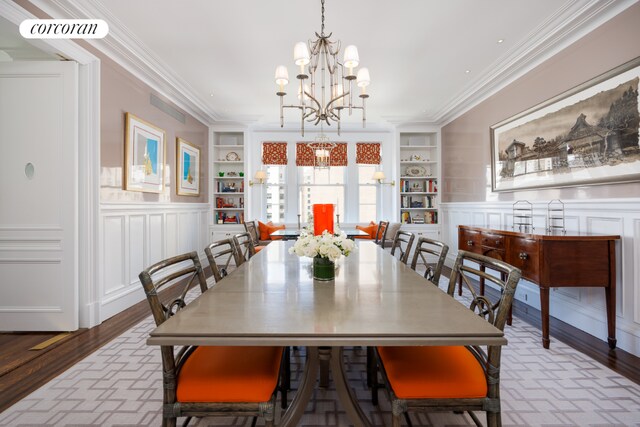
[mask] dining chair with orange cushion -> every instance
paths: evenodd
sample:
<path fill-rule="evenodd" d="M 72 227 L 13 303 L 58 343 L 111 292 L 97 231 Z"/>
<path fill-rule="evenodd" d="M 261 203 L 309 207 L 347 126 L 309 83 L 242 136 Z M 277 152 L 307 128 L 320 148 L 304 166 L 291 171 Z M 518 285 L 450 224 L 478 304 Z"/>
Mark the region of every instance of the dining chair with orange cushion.
<path fill-rule="evenodd" d="M 235 266 L 241 265 L 243 261 L 240 254 L 240 250 L 235 245 L 232 239 L 223 239 L 210 244 L 204 249 L 215 281 L 218 282 L 229 273 L 232 260 Z"/>
<path fill-rule="evenodd" d="M 389 224 L 389 222 L 387 221 L 380 221 L 377 228 L 376 229 L 375 233 L 375 237 L 374 239 L 376 244 L 381 246 L 384 247 L 384 243 L 386 239 L 386 235 Z"/>
<path fill-rule="evenodd" d="M 478 346 L 458 346 L 376 347 L 375 372 L 379 369 L 391 403 L 393 418 L 392 426 L 399 427 L 403 416 L 408 417 L 408 411 L 432 412 L 453 411 L 467 411 L 477 426 L 482 424 L 473 411 L 485 411 L 488 425 L 501 425 L 500 396 L 500 364 L 502 346 L 489 344 L 485 349 Z M 519 269 L 493 258 L 460 250 L 449 280 L 448 292 L 453 298 L 456 283 L 460 278 L 473 294 L 470 309 L 499 329 L 503 330 L 521 273 Z M 473 284 L 477 277 L 482 277 L 498 286 L 502 292 L 495 302 L 477 293 Z M 504 273 L 505 281 L 479 269 L 482 265 Z M 377 406 L 378 372 L 373 376 L 372 401 Z"/>
<path fill-rule="evenodd" d="M 410 253 L 415 236 L 413 233 L 405 231 L 400 230 L 396 232 L 394 237 L 391 249 L 391 256 L 397 256 L 402 263 L 407 264 Z"/>
<path fill-rule="evenodd" d="M 261 251 L 265 246 L 266 245 L 260 245 L 260 238 L 257 230 L 256 223 L 253 221 L 249 221 L 244 223 L 245 230 L 250 234 L 256 253 Z"/>
<path fill-rule="evenodd" d="M 250 235 L 248 232 L 244 232 L 236 234 L 232 237 L 233 242 L 239 252 L 239 256 L 241 261 L 240 265 L 246 261 L 247 261 L 256 254 L 256 250 Z"/>
<path fill-rule="evenodd" d="M 375 239 L 378 226 L 375 222 L 371 221 L 369 225 L 364 226 L 356 225 L 355 228 L 364 232 L 367 233 L 367 236 L 354 236 L 354 238 L 359 239 L 364 239 L 373 240 Z"/>
<path fill-rule="evenodd" d="M 187 417 L 184 425 L 188 424 L 192 416 L 239 416 L 262 417 L 268 427 L 273 425 L 275 412 L 275 399 L 283 351 L 282 347 L 269 347 L 185 346 L 174 352 L 174 346 L 161 346 L 163 381 L 163 426 L 175 426 L 177 417 Z M 192 285 L 199 285 L 201 293 L 207 290 L 206 280 L 196 251 L 158 262 L 141 272 L 139 276 L 157 326 L 163 323 L 186 305 L 185 296 Z M 163 302 L 158 292 L 174 284 L 183 288 L 180 294 L 170 302 Z"/>
<path fill-rule="evenodd" d="M 425 237 L 420 237 L 417 241 L 414 251 L 414 255 L 411 263 L 411 267 L 414 271 L 417 269 L 419 261 L 426 267 L 424 275 L 425 278 L 437 286 L 438 286 L 441 274 L 449 247 L 445 243 Z M 435 262 L 433 259 L 435 256 Z"/>

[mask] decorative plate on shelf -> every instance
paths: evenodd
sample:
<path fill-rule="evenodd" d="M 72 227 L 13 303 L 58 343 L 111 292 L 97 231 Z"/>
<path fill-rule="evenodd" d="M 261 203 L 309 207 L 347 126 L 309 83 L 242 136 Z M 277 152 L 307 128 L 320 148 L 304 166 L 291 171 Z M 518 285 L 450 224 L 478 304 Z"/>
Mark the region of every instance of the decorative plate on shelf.
<path fill-rule="evenodd" d="M 239 175 L 235 172 L 227 172 L 227 176 L 230 177 L 235 177 Z"/>
<path fill-rule="evenodd" d="M 226 159 L 228 161 L 239 161 L 240 159 L 239 155 L 235 152 L 229 152 L 228 154 L 227 152 Z"/>
<path fill-rule="evenodd" d="M 409 166 L 411 167 L 407 167 L 405 172 L 406 176 L 418 177 L 425 176 L 427 172 L 425 168 L 421 166 Z"/>

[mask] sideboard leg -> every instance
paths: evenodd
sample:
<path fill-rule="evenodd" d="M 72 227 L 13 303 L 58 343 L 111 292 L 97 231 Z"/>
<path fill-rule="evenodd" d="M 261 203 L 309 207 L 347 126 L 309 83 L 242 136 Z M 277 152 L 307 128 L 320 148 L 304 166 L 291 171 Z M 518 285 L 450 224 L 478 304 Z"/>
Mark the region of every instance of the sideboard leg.
<path fill-rule="evenodd" d="M 615 241 L 609 241 L 609 282 L 607 287 L 605 287 L 605 293 L 607 313 L 608 335 L 608 344 L 610 349 L 615 349 L 617 344 L 616 333 L 616 268 L 615 245 Z"/>
<path fill-rule="evenodd" d="M 545 287 L 540 287 L 541 318 L 542 322 L 542 341 L 544 349 L 548 349 L 550 345 L 549 332 L 549 288 Z"/>

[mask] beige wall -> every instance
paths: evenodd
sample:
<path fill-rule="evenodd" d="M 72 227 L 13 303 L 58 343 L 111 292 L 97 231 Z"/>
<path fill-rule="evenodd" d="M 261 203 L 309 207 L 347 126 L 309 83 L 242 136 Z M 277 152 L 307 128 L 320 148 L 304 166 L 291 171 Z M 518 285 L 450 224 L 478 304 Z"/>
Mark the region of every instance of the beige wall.
<path fill-rule="evenodd" d="M 173 104 L 159 95 L 112 60 L 100 54 L 101 62 L 101 202 L 124 201 L 180 202 L 190 203 L 207 201 L 208 168 L 206 163 L 208 156 L 208 128 L 185 112 L 186 120 L 184 124 L 150 104 L 150 95 L 153 93 L 175 108 Z M 124 159 L 125 112 L 130 112 L 138 117 L 163 129 L 166 134 L 166 145 L 167 165 L 169 169 L 169 185 L 165 184 L 165 191 L 161 194 L 123 191 L 122 178 L 122 170 Z M 180 196 L 176 195 L 176 140 L 177 136 L 201 148 L 200 181 L 200 197 Z"/>
<path fill-rule="evenodd" d="M 442 128 L 443 202 L 458 202 L 498 200 L 509 201 L 522 199 L 533 200 L 635 197 L 640 196 L 640 183 L 614 184 L 512 192 L 492 193 L 490 176 L 490 126 L 517 114 L 630 60 L 640 55 L 640 2 L 571 45 L 485 101 Z"/>
<path fill-rule="evenodd" d="M 181 110 L 130 73 L 85 41 L 80 40 L 76 42 L 101 60 L 101 202 L 173 202 L 198 203 L 207 201 L 208 181 L 208 128 L 190 115 Z M 166 134 L 166 149 L 167 165 L 170 171 L 163 193 L 143 193 L 123 190 L 122 173 L 124 158 L 125 116 L 126 111 L 132 113 L 138 117 L 164 130 Z M 175 170 L 176 146 L 176 136 L 184 139 L 201 148 L 200 187 L 200 197 L 180 196 L 176 194 L 176 174 Z M 185 114 L 186 119 L 184 124 L 150 104 L 151 92 L 167 103 Z M 27 0 L 13 0 L 19 5 L 40 18 L 50 18 Z"/>

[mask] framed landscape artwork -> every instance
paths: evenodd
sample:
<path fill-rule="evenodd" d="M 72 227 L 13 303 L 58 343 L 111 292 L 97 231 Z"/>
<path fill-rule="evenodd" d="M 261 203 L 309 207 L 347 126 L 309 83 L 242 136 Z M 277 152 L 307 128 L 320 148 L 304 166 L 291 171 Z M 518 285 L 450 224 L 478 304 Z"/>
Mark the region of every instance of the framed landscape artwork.
<path fill-rule="evenodd" d="M 491 127 L 492 169 L 492 191 L 514 191 L 531 188 L 558 187 L 633 181 L 640 179 L 640 150 L 638 136 L 639 119 L 638 100 L 638 84 L 640 76 L 640 57 L 631 61 L 528 110 Z"/>
<path fill-rule="evenodd" d="M 197 196 L 200 194 L 200 149 L 192 144 L 180 138 L 176 138 L 176 160 L 177 164 L 176 171 L 176 190 L 178 195 Z"/>
<path fill-rule="evenodd" d="M 163 192 L 166 151 L 165 131 L 141 119 L 130 113 L 126 113 L 125 148 L 125 155 L 124 176 L 125 190 L 158 193 Z"/>

